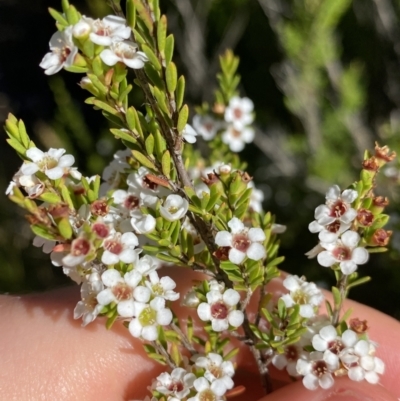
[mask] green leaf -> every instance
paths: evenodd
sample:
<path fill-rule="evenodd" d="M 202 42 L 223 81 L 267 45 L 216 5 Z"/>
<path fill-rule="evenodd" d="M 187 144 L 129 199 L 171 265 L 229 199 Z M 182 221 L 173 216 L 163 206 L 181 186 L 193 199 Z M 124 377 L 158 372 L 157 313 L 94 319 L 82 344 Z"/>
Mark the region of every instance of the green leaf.
<path fill-rule="evenodd" d="M 349 318 L 351 315 L 353 311 L 353 309 L 349 308 L 344 314 L 341 319 L 340 322 L 346 322 Z"/>
<path fill-rule="evenodd" d="M 158 103 L 158 105 L 163 112 L 167 115 L 169 116 L 170 114 L 169 110 L 166 103 L 165 93 L 161 91 L 160 90 L 159 88 L 155 87 L 154 88 L 154 95 Z"/>
<path fill-rule="evenodd" d="M 26 150 L 21 144 L 20 142 L 13 138 L 10 138 L 6 140 L 9 145 L 17 151 L 20 155 L 25 156 Z"/>
<path fill-rule="evenodd" d="M 153 155 L 155 142 L 154 137 L 151 133 L 147 138 L 145 142 L 145 145 L 148 156 Z"/>
<path fill-rule="evenodd" d="M 44 192 L 46 193 L 42 193 L 39 197 L 39 199 L 45 202 L 47 202 L 51 204 L 56 204 L 61 203 L 61 199 L 57 194 L 49 192 Z"/>
<path fill-rule="evenodd" d="M 170 63 L 169 63 L 166 69 L 166 78 L 167 88 L 170 94 L 173 94 L 177 86 L 177 70 L 176 65 L 172 62 Z"/>
<path fill-rule="evenodd" d="M 32 225 L 31 228 L 34 234 L 46 239 L 51 240 L 56 240 L 57 238 L 52 234 L 48 232 L 48 228 L 43 226 L 37 225 Z"/>
<path fill-rule="evenodd" d="M 68 21 L 65 19 L 63 15 L 54 9 L 52 8 L 48 8 L 48 10 L 50 14 L 55 20 L 56 21 L 60 24 L 66 27 L 69 25 Z"/>
<path fill-rule="evenodd" d="M 64 201 L 65 202 L 69 205 L 68 206 L 71 210 L 75 210 L 75 208 L 68 189 L 65 185 L 62 185 L 60 186 L 61 190 L 61 194 Z"/>
<path fill-rule="evenodd" d="M 70 5 L 66 11 L 66 17 L 69 24 L 70 25 L 74 25 L 79 22 L 80 18 L 80 15 L 74 6 Z"/>
<path fill-rule="evenodd" d="M 185 79 L 183 75 L 178 79 L 175 96 L 176 106 L 179 111 L 183 104 L 185 89 Z"/>
<path fill-rule="evenodd" d="M 137 143 L 137 141 L 132 135 L 129 131 L 125 131 L 117 129 L 113 129 L 113 128 L 109 131 L 117 138 L 119 138 L 128 142 L 133 143 Z"/>
<path fill-rule="evenodd" d="M 157 25 L 157 39 L 158 49 L 163 55 L 165 47 L 166 43 L 167 20 L 166 16 L 162 15 Z"/>
<path fill-rule="evenodd" d="M 18 141 L 19 143 L 20 141 L 20 133 L 18 127 L 18 122 L 13 115 L 10 113 L 7 120 L 6 121 L 5 125 L 5 129 L 9 137 Z"/>
<path fill-rule="evenodd" d="M 348 291 L 349 289 L 360 285 L 368 282 L 371 281 L 371 277 L 369 276 L 365 276 L 367 277 L 363 277 L 350 282 L 347 286 Z"/>
<path fill-rule="evenodd" d="M 64 14 L 66 14 L 68 9 L 70 5 L 68 0 L 61 0 L 61 3 Z"/>
<path fill-rule="evenodd" d="M 171 166 L 171 160 L 170 153 L 167 149 L 163 154 L 161 164 L 162 162 L 162 171 L 164 175 L 168 178 L 170 178 Z"/>
<path fill-rule="evenodd" d="M 96 99 L 94 100 L 93 101 L 93 105 L 109 113 L 114 116 L 119 115 L 119 112 L 114 108 L 106 103 Z"/>
<path fill-rule="evenodd" d="M 100 77 L 104 75 L 104 65 L 100 57 L 98 56 L 97 56 L 93 59 L 92 63 L 92 67 L 94 74 L 98 77 Z M 88 75 L 89 77 L 91 76 L 89 75 Z"/>
<path fill-rule="evenodd" d="M 160 13 L 159 0 L 152 0 L 152 9 L 154 16 L 155 21 L 158 21 L 160 18 Z M 177 365 L 179 365 L 178 363 Z"/>
<path fill-rule="evenodd" d="M 165 46 L 165 58 L 166 64 L 168 67 L 168 65 L 172 60 L 174 49 L 174 37 L 171 33 L 166 39 Z"/>
<path fill-rule="evenodd" d="M 69 239 L 72 237 L 73 231 L 71 226 L 67 217 L 63 217 L 65 218 L 61 218 L 57 223 L 57 226 L 62 237 L 68 240 Z"/>
<path fill-rule="evenodd" d="M 181 265 L 183 263 L 178 258 L 162 253 L 158 253 L 156 256 L 158 259 L 169 262 Z"/>
<path fill-rule="evenodd" d="M 133 157 L 142 165 L 152 170 L 156 170 L 156 168 L 153 162 L 151 161 L 144 155 L 138 151 L 134 150 L 132 150 Z"/>
<path fill-rule="evenodd" d="M 180 111 L 179 114 L 177 125 L 177 128 L 178 132 L 182 132 L 184 128 L 187 123 L 189 114 L 189 109 L 187 105 L 185 104 Z"/>
<path fill-rule="evenodd" d="M 341 302 L 341 295 L 339 289 L 336 287 L 332 287 L 332 293 L 333 295 L 335 308 L 338 308 L 340 306 Z"/>
<path fill-rule="evenodd" d="M 133 0 L 127 0 L 126 3 L 126 12 L 127 24 L 132 30 L 135 28 L 136 22 L 136 8 L 134 4 Z"/>
<path fill-rule="evenodd" d="M 148 58 L 150 63 L 152 64 L 157 71 L 161 71 L 162 67 L 161 64 L 153 50 L 146 44 L 142 44 L 142 49 Z"/>

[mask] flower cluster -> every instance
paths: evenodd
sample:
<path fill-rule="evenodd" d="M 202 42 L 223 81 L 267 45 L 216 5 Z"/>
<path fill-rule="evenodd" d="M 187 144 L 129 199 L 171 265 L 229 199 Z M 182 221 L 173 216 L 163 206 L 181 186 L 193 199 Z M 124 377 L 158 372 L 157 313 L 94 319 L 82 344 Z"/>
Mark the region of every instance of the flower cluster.
<path fill-rule="evenodd" d="M 195 115 L 193 119 L 193 126 L 197 132 L 201 135 L 204 140 L 209 141 L 216 136 L 218 132 L 222 132 L 222 141 L 227 144 L 232 152 L 239 152 L 243 150 L 246 143 L 251 143 L 255 135 L 254 129 L 250 126 L 253 122 L 254 118 L 253 113 L 254 106 L 252 101 L 248 98 L 241 98 L 236 96 L 231 98 L 223 114 L 223 120 L 207 115 Z"/>
<path fill-rule="evenodd" d="M 148 60 L 146 55 L 142 52 L 138 50 L 138 45 L 129 40 L 132 34 L 131 28 L 127 26 L 125 19 L 114 15 L 109 15 L 102 19 L 94 19 L 83 16 L 77 23 L 53 34 L 49 44 L 51 52 L 47 53 L 40 64 L 47 75 L 53 75 L 65 67 L 70 67 L 79 62 L 76 58 L 79 48 L 74 44 L 74 39 L 83 45 L 88 40 L 95 45 L 105 47 L 100 53 L 101 60 L 108 66 L 113 66 L 120 61 L 130 68 L 137 69 L 143 68 L 144 64 Z"/>

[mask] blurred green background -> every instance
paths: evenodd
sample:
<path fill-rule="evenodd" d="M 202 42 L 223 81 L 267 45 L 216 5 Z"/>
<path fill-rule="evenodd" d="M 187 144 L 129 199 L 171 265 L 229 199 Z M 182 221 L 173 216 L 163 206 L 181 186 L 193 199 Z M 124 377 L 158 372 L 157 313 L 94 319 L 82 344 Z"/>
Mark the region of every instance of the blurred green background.
<path fill-rule="evenodd" d="M 212 99 L 216 84 L 215 75 L 218 69 L 218 54 L 231 47 L 241 59 L 239 70 L 242 77 L 241 93 L 254 101 L 257 117 L 257 133 L 255 142 L 242 153 L 249 164 L 249 171 L 265 195 L 264 207 L 277 215 L 277 222 L 288 225 L 287 232 L 282 237 L 281 254 L 287 256 L 282 268 L 329 287 L 333 284 L 333 275 L 314 260 L 309 260 L 303 255 L 317 243 L 317 236 L 309 233 L 307 227 L 312 220 L 315 207 L 324 202 L 325 190 L 335 182 L 344 188 L 357 179 L 364 149 L 372 149 L 376 140 L 400 152 L 400 2 L 393 0 L 159 0 L 168 18 L 169 28 L 176 36 L 176 63 L 187 78 L 187 100 L 192 106 Z M 10 111 L 24 120 L 33 139 L 42 148 L 62 146 L 75 155 L 80 170 L 88 175 L 100 172 L 118 147 L 109 134 L 106 121 L 83 102 L 85 95 L 78 86 L 80 75 L 63 72 L 48 78 L 38 65 L 48 49 L 48 42 L 55 29 L 53 21 L 47 12 L 48 7 L 60 9 L 59 1 L 1 0 L 0 5 L 0 119 L 2 123 Z M 31 246 L 32 235 L 23 215 L 5 196 L 0 196 L 0 292 L 21 293 L 48 289 L 70 283 L 60 270 L 54 267 L 40 250 Z M 399 267 L 400 235 L 394 233 L 391 250 L 385 254 L 372 255 L 368 265 L 359 267 L 361 275 L 372 275 L 373 282 L 352 290 L 351 297 L 400 318 L 400 271 Z M 396 161 L 379 182 L 377 193 L 390 197 L 391 229 L 400 229 L 400 199 L 398 166 Z M 4 133 L 0 148 L 0 192 L 4 190 L 21 163 L 6 143 Z M 104 0 L 81 0 L 74 3 L 84 15 L 102 16 L 110 12 Z"/>

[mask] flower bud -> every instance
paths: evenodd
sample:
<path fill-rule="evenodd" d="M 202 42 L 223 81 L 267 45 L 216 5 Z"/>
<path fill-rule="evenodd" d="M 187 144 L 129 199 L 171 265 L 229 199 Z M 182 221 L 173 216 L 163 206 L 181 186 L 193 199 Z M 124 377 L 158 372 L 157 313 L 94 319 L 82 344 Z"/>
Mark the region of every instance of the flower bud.
<path fill-rule="evenodd" d="M 73 26 L 72 33 L 74 37 L 80 40 L 85 40 L 89 35 L 91 31 L 91 26 L 85 19 L 81 19 L 80 21 Z"/>

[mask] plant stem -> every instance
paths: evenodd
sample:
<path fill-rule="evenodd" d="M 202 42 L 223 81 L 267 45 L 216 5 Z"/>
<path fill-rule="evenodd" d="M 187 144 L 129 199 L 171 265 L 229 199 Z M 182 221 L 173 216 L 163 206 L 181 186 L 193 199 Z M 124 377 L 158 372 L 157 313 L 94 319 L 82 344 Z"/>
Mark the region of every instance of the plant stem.
<path fill-rule="evenodd" d="M 348 275 L 343 274 L 339 280 L 337 284 L 337 288 L 339 289 L 340 295 L 340 301 L 339 305 L 335 305 L 332 317 L 332 325 L 336 327 L 339 322 L 340 314 L 343 303 L 346 297 L 347 291 L 347 287 Z"/>

